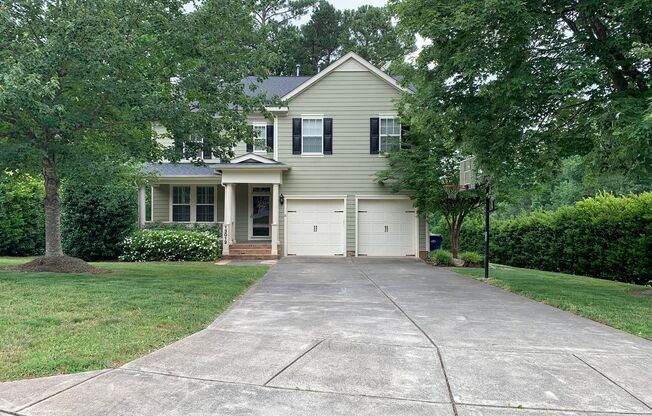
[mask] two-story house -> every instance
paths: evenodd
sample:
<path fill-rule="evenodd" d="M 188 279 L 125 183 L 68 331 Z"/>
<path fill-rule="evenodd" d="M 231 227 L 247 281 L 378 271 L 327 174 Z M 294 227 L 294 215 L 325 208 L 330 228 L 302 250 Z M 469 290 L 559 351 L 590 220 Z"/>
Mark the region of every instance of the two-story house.
<path fill-rule="evenodd" d="M 393 78 L 352 52 L 312 77 L 290 76 L 270 77 L 259 85 L 259 91 L 280 97 L 288 106 L 269 109 L 274 118 L 252 117 L 251 122 L 257 134 L 253 144 L 242 143 L 230 163 L 221 163 L 205 154 L 205 167 L 189 163 L 163 163 L 150 165 L 148 169 L 157 174 L 157 182 L 150 188 L 140 190 L 140 222 L 150 221 L 188 223 L 221 223 L 223 228 L 223 255 L 256 258 L 283 256 L 426 256 L 428 226 L 413 206 L 409 196 L 392 193 L 376 181 L 375 174 L 387 166 L 386 154 L 400 148 L 402 129 L 395 107 L 396 100 L 409 91 L 400 86 Z M 145 213 L 146 192 L 151 192 L 151 213 Z"/>

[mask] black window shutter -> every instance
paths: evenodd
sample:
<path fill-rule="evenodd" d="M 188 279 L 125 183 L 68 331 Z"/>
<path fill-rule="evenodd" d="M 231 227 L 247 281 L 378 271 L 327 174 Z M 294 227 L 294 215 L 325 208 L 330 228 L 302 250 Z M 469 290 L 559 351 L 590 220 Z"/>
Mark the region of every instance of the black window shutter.
<path fill-rule="evenodd" d="M 324 134 L 323 141 L 324 139 L 323 148 L 323 153 L 326 155 L 332 155 L 332 143 L 333 137 L 332 128 L 333 118 L 323 118 L 323 130 Z"/>
<path fill-rule="evenodd" d="M 401 124 L 401 148 L 409 148 L 410 146 L 410 137 L 409 133 L 410 129 L 409 125 Z"/>
<path fill-rule="evenodd" d="M 246 152 L 250 153 L 253 152 L 253 143 L 247 143 L 246 146 Z"/>
<path fill-rule="evenodd" d="M 370 118 L 370 154 L 379 154 L 379 118 Z"/>
<path fill-rule="evenodd" d="M 293 118 L 292 125 L 292 154 L 301 154 L 302 147 L 301 142 L 302 121 L 301 118 Z"/>
<path fill-rule="evenodd" d="M 266 128 L 266 144 L 268 149 L 273 150 L 274 146 L 274 126 L 272 125 L 267 125 Z"/>

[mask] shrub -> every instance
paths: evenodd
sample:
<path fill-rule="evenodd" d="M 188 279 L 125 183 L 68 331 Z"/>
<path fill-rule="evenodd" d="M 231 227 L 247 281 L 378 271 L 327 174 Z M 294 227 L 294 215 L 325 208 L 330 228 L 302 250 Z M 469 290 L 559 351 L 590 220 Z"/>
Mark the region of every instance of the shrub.
<path fill-rule="evenodd" d="M 120 175 L 114 172 L 105 172 L 101 183 L 85 179 L 79 179 L 75 178 L 66 182 L 62 194 L 62 233 L 64 250 L 66 254 L 86 260 L 115 259 L 121 254 L 121 245 L 124 239 L 136 229 L 137 217 L 137 189 L 133 181 L 133 177 Z"/>
<path fill-rule="evenodd" d="M 0 255 L 11 256 L 19 256 L 42 255 L 45 247 L 43 197 L 44 199 L 43 181 L 39 178 L 24 174 L 19 174 L 12 171 L 0 172 Z"/>
<path fill-rule="evenodd" d="M 187 230 L 208 232 L 221 236 L 221 224 L 188 223 L 171 223 L 155 222 L 145 223 L 144 229 L 161 230 L 174 230 L 187 231 Z"/>
<path fill-rule="evenodd" d="M 205 232 L 174 230 L 143 230 L 135 233 L 124 240 L 123 247 L 124 254 L 119 258 L 123 261 L 213 261 L 219 257 L 220 239 L 213 233 Z"/>
<path fill-rule="evenodd" d="M 483 263 L 483 256 L 474 252 L 468 251 L 460 253 L 459 258 L 463 261 L 465 266 L 474 265 L 478 265 L 482 263 Z"/>
<path fill-rule="evenodd" d="M 449 266 L 453 265 L 453 258 L 452 254 L 448 251 L 442 250 L 435 250 L 430 253 L 430 258 L 433 264 L 440 266 Z"/>
<path fill-rule="evenodd" d="M 491 261 L 512 266 L 576 274 L 645 285 L 652 277 L 652 222 L 652 192 L 618 197 L 605 193 L 553 211 L 541 211 L 507 220 L 491 221 Z M 479 221 L 465 224 L 460 240 L 460 246 L 467 250 L 479 250 L 483 244 L 483 224 Z"/>

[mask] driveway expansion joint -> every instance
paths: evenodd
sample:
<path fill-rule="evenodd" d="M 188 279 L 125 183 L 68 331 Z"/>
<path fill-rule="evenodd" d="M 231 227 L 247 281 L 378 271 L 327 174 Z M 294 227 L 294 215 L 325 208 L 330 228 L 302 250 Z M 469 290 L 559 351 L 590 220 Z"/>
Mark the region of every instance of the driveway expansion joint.
<path fill-rule="evenodd" d="M 317 342 L 305 351 L 299 355 L 275 374 L 262 385 L 264 386 L 268 386 L 268 384 L 302 358 L 308 354 L 324 342 L 327 339 L 322 339 Z"/>
<path fill-rule="evenodd" d="M 577 355 L 576 354 L 572 354 L 574 357 L 587 366 L 615 385 L 624 391 L 639 402 L 652 411 L 652 407 L 647 403 L 635 395 L 627 389 L 619 384 L 614 380 L 608 376 L 603 372 L 599 370 Z"/>

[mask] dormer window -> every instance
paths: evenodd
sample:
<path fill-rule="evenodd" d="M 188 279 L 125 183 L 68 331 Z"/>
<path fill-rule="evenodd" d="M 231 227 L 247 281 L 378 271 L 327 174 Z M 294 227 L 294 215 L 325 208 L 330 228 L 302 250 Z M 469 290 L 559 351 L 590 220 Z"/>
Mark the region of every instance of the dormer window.
<path fill-rule="evenodd" d="M 379 149 L 381 153 L 391 153 L 400 150 L 401 140 L 401 126 L 400 119 L 396 117 L 380 117 L 380 134 Z"/>

